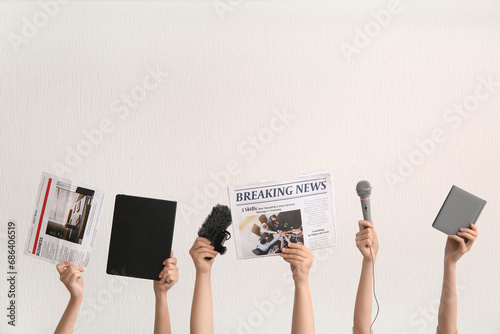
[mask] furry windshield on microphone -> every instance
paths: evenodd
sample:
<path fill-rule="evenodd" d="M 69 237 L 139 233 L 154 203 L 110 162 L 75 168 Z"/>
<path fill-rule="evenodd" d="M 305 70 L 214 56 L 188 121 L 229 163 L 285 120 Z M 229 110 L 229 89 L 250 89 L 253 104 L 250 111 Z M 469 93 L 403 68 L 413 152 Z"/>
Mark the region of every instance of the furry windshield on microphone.
<path fill-rule="evenodd" d="M 228 206 L 217 204 L 219 205 L 214 206 L 211 212 L 204 222 L 200 228 L 198 232 L 198 237 L 203 237 L 211 241 L 212 246 L 214 246 L 215 250 L 222 255 L 226 252 L 227 248 L 223 246 L 226 240 L 227 240 L 232 236 L 226 229 L 232 224 L 231 218 L 231 214 L 230 210 Z"/>

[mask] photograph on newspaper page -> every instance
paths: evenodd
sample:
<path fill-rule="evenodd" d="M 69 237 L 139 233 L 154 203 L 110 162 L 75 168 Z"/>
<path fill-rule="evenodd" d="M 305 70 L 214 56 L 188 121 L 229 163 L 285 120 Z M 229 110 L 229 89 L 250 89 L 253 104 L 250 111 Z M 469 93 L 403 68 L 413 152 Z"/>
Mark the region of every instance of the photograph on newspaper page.
<path fill-rule="evenodd" d="M 34 215 L 26 249 L 25 254 L 56 264 L 72 260 L 74 265 L 86 267 L 89 261 L 90 255 L 97 229 L 97 223 L 105 191 L 99 188 L 75 182 L 49 174 L 43 173 L 38 190 Z"/>

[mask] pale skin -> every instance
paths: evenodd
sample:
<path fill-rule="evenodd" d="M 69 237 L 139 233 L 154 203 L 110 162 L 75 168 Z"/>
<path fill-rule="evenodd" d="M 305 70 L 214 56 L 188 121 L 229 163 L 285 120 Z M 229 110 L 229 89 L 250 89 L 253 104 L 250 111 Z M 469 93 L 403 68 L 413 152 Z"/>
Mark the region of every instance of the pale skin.
<path fill-rule="evenodd" d="M 195 241 L 189 252 L 196 268 L 196 278 L 191 311 L 190 326 L 190 334 L 213 334 L 214 330 L 213 319 L 213 307 L 211 285 L 211 270 L 214 260 L 218 253 L 207 238 L 198 237 Z M 205 258 L 212 258 L 210 261 Z"/>
<path fill-rule="evenodd" d="M 178 276 L 177 259 L 173 257 L 173 251 L 170 257 L 163 262 L 164 268 L 159 275 L 160 281 L 153 281 L 153 287 L 155 295 L 155 313 L 154 334 L 171 334 L 171 326 L 168 307 L 167 296 L 167 292 L 178 282 Z"/>
<path fill-rule="evenodd" d="M 79 311 L 83 298 L 83 279 L 82 274 L 84 270 L 81 266 L 72 266 L 72 261 L 58 264 L 56 268 L 60 276 L 60 279 L 70 293 L 70 299 L 66 308 L 55 330 L 54 334 L 66 334 L 73 333 Z"/>
<path fill-rule="evenodd" d="M 295 286 L 294 302 L 292 320 L 292 334 L 315 334 L 315 327 L 313 309 L 311 295 L 308 282 L 308 275 L 313 262 L 313 256 L 309 250 L 303 245 L 289 242 L 288 247 L 282 249 L 281 257 L 290 264 L 290 268 L 292 272 Z"/>
<path fill-rule="evenodd" d="M 354 313 L 354 320 L 353 331 L 357 334 L 369 334 L 370 332 L 372 309 L 372 295 L 373 273 L 372 269 L 378 253 L 379 245 L 377 234 L 373 223 L 363 220 L 358 221 L 359 231 L 356 235 L 356 245 L 363 257 L 361 274 L 357 292 Z M 373 261 L 370 251 L 370 247 L 373 255 Z"/>
<path fill-rule="evenodd" d="M 478 229 L 474 224 L 470 224 L 470 228 L 461 228 L 457 235 L 449 235 L 447 241 L 445 248 L 443 284 L 438 319 L 438 330 L 440 334 L 457 334 L 457 303 L 456 280 L 456 265 L 460 258 L 471 249 L 478 235 Z M 460 237 L 464 237 L 468 240 L 467 243 Z"/>

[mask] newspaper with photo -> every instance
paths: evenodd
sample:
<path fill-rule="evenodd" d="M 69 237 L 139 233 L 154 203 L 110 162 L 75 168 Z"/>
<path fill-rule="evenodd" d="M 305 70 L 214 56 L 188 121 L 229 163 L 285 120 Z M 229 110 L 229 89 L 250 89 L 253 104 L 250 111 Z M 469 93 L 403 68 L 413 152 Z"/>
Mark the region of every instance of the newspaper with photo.
<path fill-rule="evenodd" d="M 266 181 L 234 186 L 229 186 L 229 197 L 238 259 L 245 259 L 280 254 L 282 248 L 287 246 L 288 242 L 304 244 L 310 250 L 336 246 L 337 238 L 332 175 L 328 172 L 317 172 L 308 174 L 270 181 Z"/>
<path fill-rule="evenodd" d="M 75 182 L 42 172 L 42 176 L 38 190 L 34 215 L 28 238 L 25 254 L 56 264 L 72 260 L 74 265 L 86 267 L 88 264 L 96 233 L 98 220 L 105 191 L 95 187 Z"/>

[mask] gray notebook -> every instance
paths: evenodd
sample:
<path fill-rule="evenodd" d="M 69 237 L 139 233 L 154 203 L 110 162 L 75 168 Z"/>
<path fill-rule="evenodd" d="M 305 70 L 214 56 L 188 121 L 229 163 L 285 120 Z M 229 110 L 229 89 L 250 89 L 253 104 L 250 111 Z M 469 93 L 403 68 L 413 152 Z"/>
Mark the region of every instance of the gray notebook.
<path fill-rule="evenodd" d="M 460 228 L 470 228 L 470 223 L 475 224 L 485 205 L 486 201 L 454 185 L 453 185 L 432 226 L 448 235 L 456 235 Z"/>

